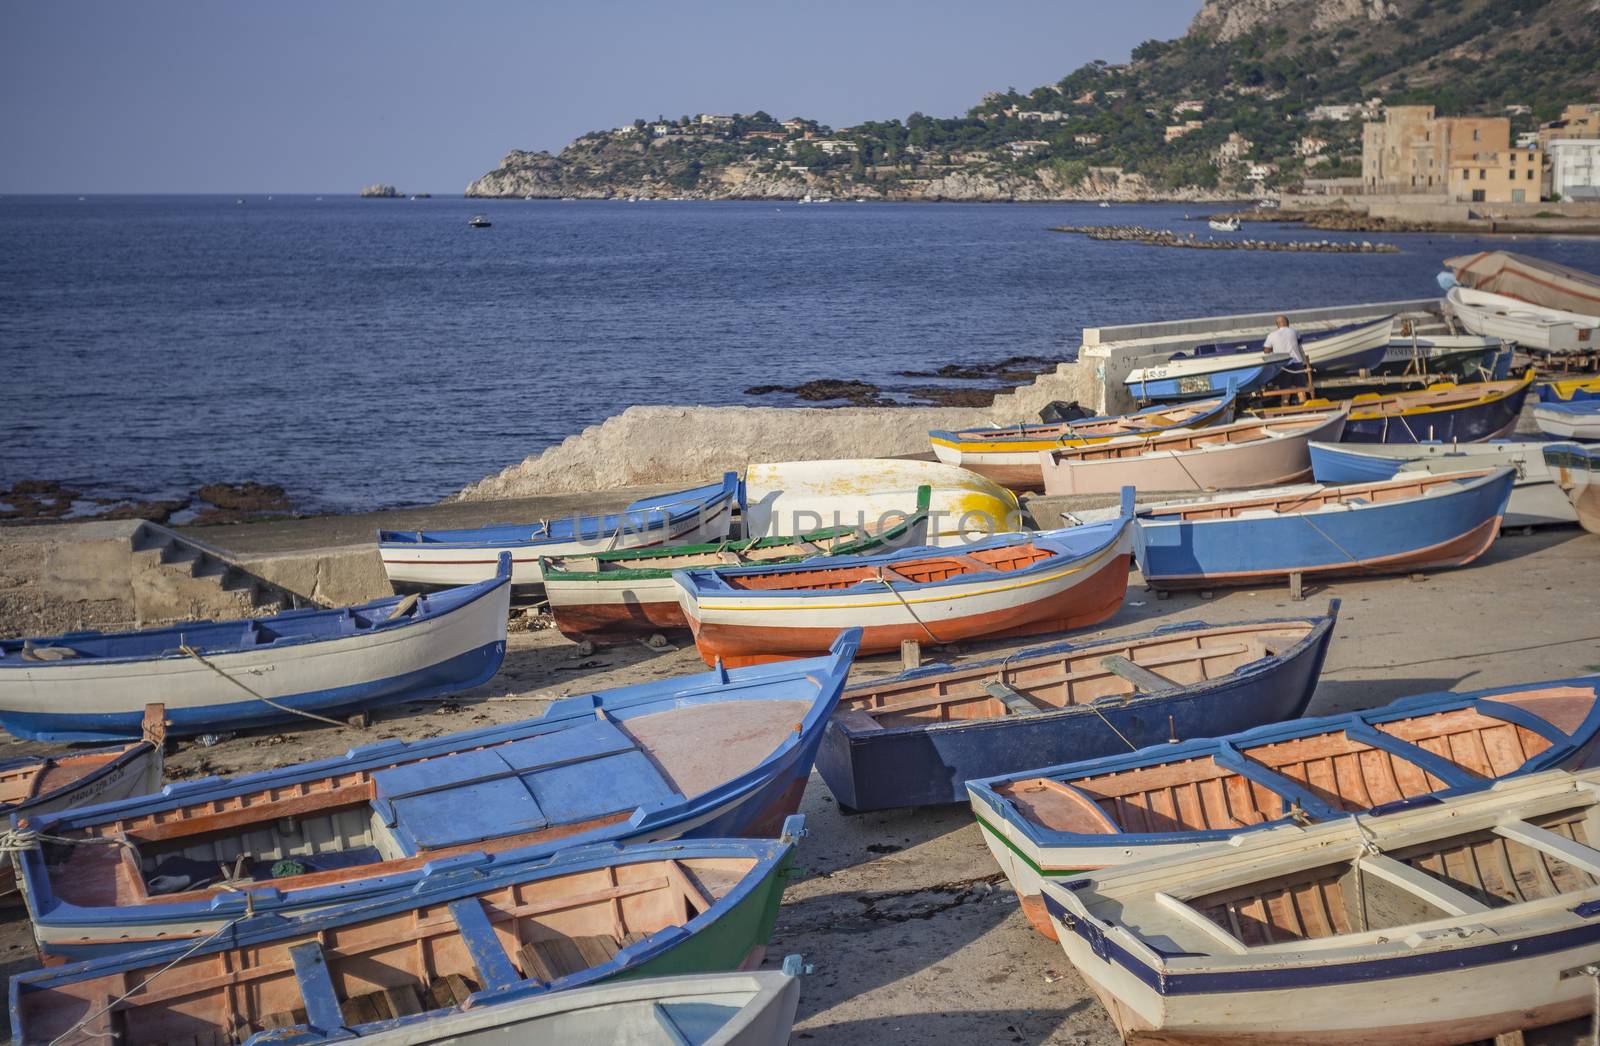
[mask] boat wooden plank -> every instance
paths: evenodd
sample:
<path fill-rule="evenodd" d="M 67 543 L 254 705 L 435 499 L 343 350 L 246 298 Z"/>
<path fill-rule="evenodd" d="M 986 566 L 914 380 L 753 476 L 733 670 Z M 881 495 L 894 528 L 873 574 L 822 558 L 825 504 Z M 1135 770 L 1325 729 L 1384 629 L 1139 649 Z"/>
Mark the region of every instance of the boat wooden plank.
<path fill-rule="evenodd" d="M 1010 713 L 1021 716 L 1040 714 L 1043 710 L 1032 703 L 1027 696 L 998 680 L 993 680 L 983 684 L 983 689 L 991 696 L 1000 701 Z"/>
<path fill-rule="evenodd" d="M 1479 914 L 1489 911 L 1489 907 L 1471 896 L 1412 866 L 1383 855 L 1369 855 L 1362 858 L 1359 865 L 1361 872 L 1384 880 L 1430 903 L 1452 916 Z"/>
<path fill-rule="evenodd" d="M 1143 693 L 1153 694 L 1181 687 L 1179 683 L 1119 655 L 1111 655 L 1101 659 L 1101 665 L 1109 672 L 1133 684 L 1136 689 Z"/>
<path fill-rule="evenodd" d="M 1154 895 L 1155 901 L 1166 911 L 1202 933 L 1215 944 L 1230 953 L 1239 955 L 1248 954 L 1249 950 L 1237 937 L 1181 900 L 1167 893 L 1158 891 Z"/>
<path fill-rule="evenodd" d="M 1540 851 L 1595 876 L 1600 877 L 1600 853 L 1557 833 L 1530 823 L 1518 820 L 1495 826 L 1494 834 Z"/>

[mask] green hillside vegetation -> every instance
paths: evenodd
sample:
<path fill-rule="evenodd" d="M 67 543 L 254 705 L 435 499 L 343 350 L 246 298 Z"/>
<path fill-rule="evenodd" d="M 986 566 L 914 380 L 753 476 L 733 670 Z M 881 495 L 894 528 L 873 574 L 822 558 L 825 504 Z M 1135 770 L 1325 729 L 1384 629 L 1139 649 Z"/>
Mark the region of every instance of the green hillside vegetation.
<path fill-rule="evenodd" d="M 1265 188 L 1294 185 L 1305 179 L 1359 174 L 1361 120 L 1313 120 L 1309 112 L 1318 106 L 1381 98 L 1384 104 L 1433 104 L 1445 115 L 1501 114 L 1507 106 L 1528 106 L 1532 112 L 1513 116 L 1513 132 L 1532 129 L 1571 102 L 1600 99 L 1600 8 L 1586 0 L 1397 0 L 1398 15 L 1377 22 L 1357 18 L 1320 31 L 1307 31 L 1320 7 L 1315 0 L 1294 0 L 1240 35 L 1225 41 L 1194 29 L 1178 40 L 1145 42 L 1121 65 L 1092 61 L 1053 84 L 989 94 L 963 116 L 943 118 L 920 114 L 835 130 L 812 121 L 782 125 L 766 112 L 735 115 L 730 126 L 703 126 L 688 117 L 635 122 L 631 129 L 585 134 L 556 156 L 515 152 L 485 182 L 521 177 L 540 190 L 616 190 L 643 185 L 690 192 L 744 184 L 725 176 L 796 179 L 842 194 L 887 194 L 959 171 L 981 176 L 997 184 L 1060 191 L 1081 187 L 1097 168 L 1121 168 L 1153 191 L 1250 189 L 1247 164 L 1272 164 Z M 1252 143 L 1240 162 L 1221 162 L 1217 150 L 1233 132 Z M 1325 140 L 1321 157 L 1297 157 L 1295 144 L 1306 136 Z M 1169 142 L 1164 129 L 1191 119 L 1202 125 Z M 1210 0 L 1198 24 L 1229 1 Z M 1178 111 L 1184 102 L 1204 104 L 1198 111 Z"/>

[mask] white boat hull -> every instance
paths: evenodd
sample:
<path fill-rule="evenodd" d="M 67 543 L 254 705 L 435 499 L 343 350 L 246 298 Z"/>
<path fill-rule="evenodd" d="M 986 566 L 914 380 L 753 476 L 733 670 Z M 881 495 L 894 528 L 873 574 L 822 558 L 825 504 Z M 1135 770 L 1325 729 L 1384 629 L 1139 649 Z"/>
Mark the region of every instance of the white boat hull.
<path fill-rule="evenodd" d="M 1584 413 L 1548 409 L 1541 406 L 1535 406 L 1532 411 L 1535 421 L 1542 432 L 1550 436 L 1566 440 L 1576 440 L 1588 442 L 1600 441 L 1600 403 L 1594 412 Z"/>
<path fill-rule="evenodd" d="M 1596 331 L 1600 324 L 1600 319 L 1543 307 L 1504 296 L 1457 286 L 1448 291 L 1447 301 L 1452 312 L 1464 328 L 1474 334 L 1511 340 L 1528 348 L 1551 353 L 1572 353 L 1600 349 Z"/>
<path fill-rule="evenodd" d="M 494 578 L 500 553 L 512 554 L 512 587 L 534 586 L 543 584 L 541 557 L 579 556 L 672 544 L 722 541 L 728 535 L 733 505 L 726 501 L 701 514 L 697 513 L 658 529 L 626 530 L 593 538 L 528 545 L 464 547 L 447 545 L 385 545 L 379 549 L 382 562 L 391 584 L 437 588 L 458 586 Z"/>
<path fill-rule="evenodd" d="M 80 739 L 126 736 L 127 731 L 110 728 L 132 716 L 136 720 L 147 704 L 163 704 L 176 732 L 196 722 L 245 726 L 255 719 L 282 719 L 284 714 L 258 699 L 265 698 L 308 710 L 359 703 L 369 694 L 375 703 L 416 683 L 419 692 L 442 667 L 485 659 L 497 665 L 505 645 L 510 589 L 504 584 L 457 608 L 404 627 L 315 641 L 207 654 L 204 661 L 180 653 L 158 658 L 59 661 L 0 672 L 0 720 L 71 719 Z"/>
<path fill-rule="evenodd" d="M 792 536 L 834 526 L 859 526 L 875 532 L 894 525 L 915 512 L 919 486 L 931 487 L 927 524 L 908 537 L 906 544 L 956 545 L 1021 528 L 1021 512 L 1015 495 L 1005 488 L 969 470 L 944 463 L 904 459 L 849 459 L 749 465 L 746 477 L 746 503 L 743 516 L 746 537 Z M 1036 454 L 1028 460 L 1036 468 Z"/>

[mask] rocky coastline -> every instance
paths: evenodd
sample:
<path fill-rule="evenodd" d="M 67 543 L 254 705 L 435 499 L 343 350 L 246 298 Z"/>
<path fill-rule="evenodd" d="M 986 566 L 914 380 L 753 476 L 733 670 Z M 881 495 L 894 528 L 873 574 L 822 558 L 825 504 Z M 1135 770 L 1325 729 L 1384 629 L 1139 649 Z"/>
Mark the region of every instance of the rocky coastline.
<path fill-rule="evenodd" d="M 8 488 L 0 488 L 0 525 L 72 521 L 76 522 L 142 519 L 164 524 L 216 525 L 288 518 L 299 515 L 283 487 L 254 481 L 204 484 L 185 496 L 154 499 L 108 497 L 88 494 L 58 480 L 29 479 L 16 481 Z"/>

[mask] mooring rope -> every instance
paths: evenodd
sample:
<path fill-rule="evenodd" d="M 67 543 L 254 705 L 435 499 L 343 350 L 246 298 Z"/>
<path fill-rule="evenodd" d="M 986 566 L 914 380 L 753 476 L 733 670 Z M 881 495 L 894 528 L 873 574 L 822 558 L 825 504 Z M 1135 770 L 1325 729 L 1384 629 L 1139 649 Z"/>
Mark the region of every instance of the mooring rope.
<path fill-rule="evenodd" d="M 881 573 L 875 575 L 876 579 L 886 587 L 900 602 L 905 607 L 912 618 L 924 631 L 933 645 L 938 646 L 943 645 L 942 641 L 934 634 L 927 624 L 923 622 L 906 600 Z"/>
<path fill-rule="evenodd" d="M 238 686 L 254 698 L 278 710 L 338 727 L 344 727 L 352 725 L 310 711 L 294 708 L 272 700 L 258 693 L 242 681 L 231 675 L 208 659 L 191 646 L 183 644 L 178 647 L 180 652 L 195 659 L 219 675 Z"/>
<path fill-rule="evenodd" d="M 57 1046 L 75 1034 L 83 1030 L 86 1025 L 104 1015 L 172 969 L 204 946 L 223 934 L 246 916 L 238 916 L 223 923 L 208 935 L 199 939 L 165 966 L 119 996 L 84 1017 L 76 1024 L 50 1042 L 48 1046 Z M 113 1032 L 82 1032 L 85 1037 L 99 1039 L 114 1038 Z"/>
<path fill-rule="evenodd" d="M 1366 856 L 1381 856 L 1383 852 L 1376 839 L 1361 821 L 1356 813 L 1351 813 L 1351 819 L 1359 834 L 1362 848 L 1357 854 L 1353 863 L 1353 869 L 1357 895 L 1357 901 L 1362 933 L 1369 930 L 1367 911 L 1364 895 L 1364 886 L 1361 860 Z"/>

